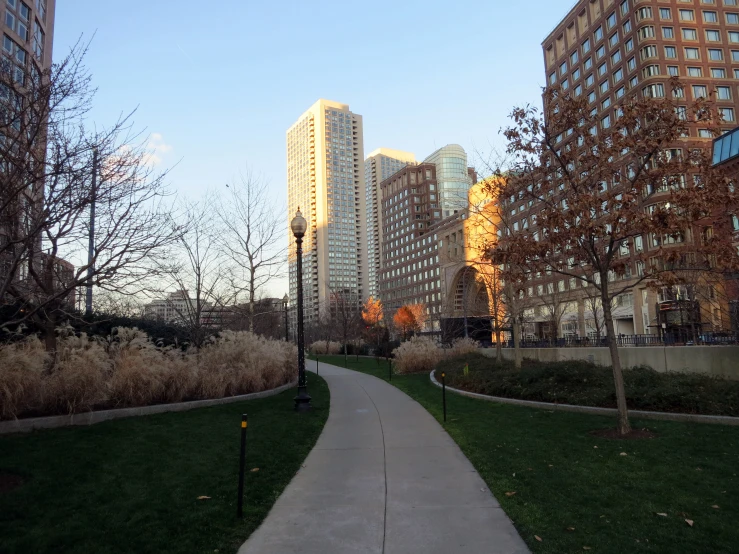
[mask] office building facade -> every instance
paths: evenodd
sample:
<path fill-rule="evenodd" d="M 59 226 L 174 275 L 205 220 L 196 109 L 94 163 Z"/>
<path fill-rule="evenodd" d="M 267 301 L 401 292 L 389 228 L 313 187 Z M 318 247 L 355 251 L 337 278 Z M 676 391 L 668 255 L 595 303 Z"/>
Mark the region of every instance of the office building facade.
<path fill-rule="evenodd" d="M 379 298 L 379 281 L 382 262 L 381 257 L 383 237 L 383 228 L 381 223 L 382 205 L 381 183 L 409 164 L 415 164 L 415 157 L 413 153 L 384 148 L 380 148 L 370 153 L 365 160 L 365 188 L 367 211 L 366 231 L 368 251 L 368 296 Z"/>
<path fill-rule="evenodd" d="M 297 304 L 297 276 L 295 240 L 289 228 L 290 221 L 299 208 L 309 224 L 303 243 L 303 275 L 305 319 L 307 325 L 318 321 L 321 313 L 330 308 L 332 296 L 339 294 L 359 303 L 368 296 L 368 269 L 367 254 L 363 135 L 362 116 L 351 112 L 348 105 L 326 100 L 319 100 L 304 113 L 287 131 L 287 181 L 288 189 L 289 281 L 291 306 Z"/>

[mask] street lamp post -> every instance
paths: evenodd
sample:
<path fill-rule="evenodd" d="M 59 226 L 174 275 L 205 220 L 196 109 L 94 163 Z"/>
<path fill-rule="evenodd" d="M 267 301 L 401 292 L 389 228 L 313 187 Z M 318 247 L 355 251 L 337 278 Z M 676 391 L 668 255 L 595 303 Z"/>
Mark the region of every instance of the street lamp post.
<path fill-rule="evenodd" d="M 311 409 L 311 398 L 307 392 L 307 386 L 305 368 L 304 339 L 303 322 L 303 295 L 302 272 L 302 243 L 304 235 L 307 229 L 307 222 L 298 209 L 296 215 L 291 222 L 291 229 L 296 240 L 297 268 L 297 331 L 298 353 L 298 393 L 295 399 L 295 409 L 298 411 L 307 411 Z"/>
<path fill-rule="evenodd" d="M 285 326 L 285 341 L 289 343 L 288 315 L 288 305 L 289 299 L 288 294 L 285 294 L 283 301 L 284 312 Z"/>

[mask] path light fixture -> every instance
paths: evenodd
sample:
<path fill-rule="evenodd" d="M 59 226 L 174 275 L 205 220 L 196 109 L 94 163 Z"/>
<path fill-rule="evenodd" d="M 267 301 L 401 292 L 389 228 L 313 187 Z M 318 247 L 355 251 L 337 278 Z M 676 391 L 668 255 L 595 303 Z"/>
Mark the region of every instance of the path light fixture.
<path fill-rule="evenodd" d="M 298 208 L 296 215 L 291 222 L 291 230 L 296 240 L 297 274 L 297 325 L 298 359 L 298 393 L 295 399 L 295 409 L 300 412 L 311 410 L 311 397 L 308 395 L 305 366 L 303 311 L 302 257 L 302 244 L 303 238 L 307 229 L 307 222 Z"/>

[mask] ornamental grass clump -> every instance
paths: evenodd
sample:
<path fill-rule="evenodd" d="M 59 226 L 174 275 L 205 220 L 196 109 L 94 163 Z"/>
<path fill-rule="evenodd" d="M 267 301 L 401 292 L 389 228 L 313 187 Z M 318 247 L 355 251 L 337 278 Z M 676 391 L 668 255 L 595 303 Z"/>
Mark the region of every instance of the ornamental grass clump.
<path fill-rule="evenodd" d="M 313 355 L 335 355 L 339 354 L 342 350 L 342 346 L 340 342 L 320 340 L 312 343 L 308 348 L 309 352 Z"/>
<path fill-rule="evenodd" d="M 394 363 L 395 371 L 400 374 L 423 372 L 428 372 L 432 370 L 441 357 L 441 350 L 432 340 L 422 337 L 413 337 L 394 350 Z"/>
<path fill-rule="evenodd" d="M 261 337 L 251 333 L 225 331 L 198 350 L 193 348 L 183 352 L 176 348 L 158 346 L 143 332 L 135 328 L 118 328 L 108 337 L 75 336 L 66 329 L 60 329 L 58 349 L 54 356 L 48 354 L 36 336 L 11 344 L 0 345 L 0 419 L 77 413 L 96 409 L 142 406 L 191 400 L 219 398 L 268 390 L 291 382 L 297 374 L 297 350 L 294 345 Z"/>

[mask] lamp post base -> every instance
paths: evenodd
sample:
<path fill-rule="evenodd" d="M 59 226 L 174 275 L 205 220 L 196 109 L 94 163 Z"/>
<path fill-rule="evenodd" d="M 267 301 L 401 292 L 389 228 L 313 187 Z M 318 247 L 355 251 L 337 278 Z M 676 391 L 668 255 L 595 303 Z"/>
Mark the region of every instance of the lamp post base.
<path fill-rule="evenodd" d="M 311 402 L 311 398 L 307 391 L 307 387 L 303 386 L 298 388 L 298 395 L 294 398 L 295 404 L 295 410 L 299 412 L 306 412 L 312 410 Z"/>

